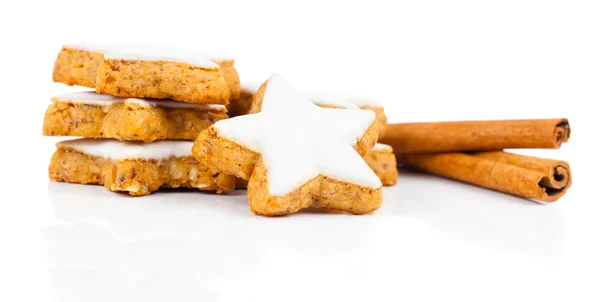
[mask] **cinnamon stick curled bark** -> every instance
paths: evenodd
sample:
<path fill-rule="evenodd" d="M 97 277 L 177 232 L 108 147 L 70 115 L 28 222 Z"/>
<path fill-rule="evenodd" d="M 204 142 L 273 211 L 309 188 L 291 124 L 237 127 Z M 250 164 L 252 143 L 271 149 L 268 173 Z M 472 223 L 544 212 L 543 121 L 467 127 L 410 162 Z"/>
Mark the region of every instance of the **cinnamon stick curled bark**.
<path fill-rule="evenodd" d="M 386 133 L 380 142 L 392 146 L 396 153 L 431 153 L 442 152 L 499 150 L 511 148 L 559 148 L 563 142 L 567 142 L 570 135 L 570 128 L 568 120 L 564 118 L 553 119 L 509 120 L 487 121 L 471 121 L 449 122 L 388 124 Z"/>
<path fill-rule="evenodd" d="M 523 197 L 546 202 L 554 202 L 564 195 L 571 184 L 571 174 L 569 164 L 563 161 L 539 158 L 498 151 L 491 152 L 478 152 L 470 154 L 464 153 L 414 154 L 396 154 L 399 163 L 436 175 L 503 192 Z"/>

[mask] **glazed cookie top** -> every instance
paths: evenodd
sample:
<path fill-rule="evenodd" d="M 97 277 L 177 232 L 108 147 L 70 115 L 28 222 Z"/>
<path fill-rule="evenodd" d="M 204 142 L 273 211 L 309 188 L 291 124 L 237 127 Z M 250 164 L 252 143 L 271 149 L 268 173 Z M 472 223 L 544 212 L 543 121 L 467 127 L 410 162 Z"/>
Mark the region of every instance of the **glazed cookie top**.
<path fill-rule="evenodd" d="M 105 94 L 101 94 L 91 91 L 85 91 L 81 92 L 67 93 L 52 97 L 53 101 L 61 102 L 76 103 L 90 105 L 109 106 L 115 103 L 123 102 L 128 103 L 134 103 L 143 106 L 163 107 L 170 108 L 189 108 L 217 110 L 222 111 L 227 109 L 224 105 L 210 104 L 197 104 L 180 102 L 169 100 L 152 99 L 130 98 L 121 98 Z"/>
<path fill-rule="evenodd" d="M 258 91 L 262 83 L 258 82 L 251 82 L 245 81 L 247 82 L 241 82 L 240 85 L 241 89 L 249 92 L 254 94 L 255 93 Z"/>
<path fill-rule="evenodd" d="M 65 47 L 85 50 L 88 51 L 102 53 L 105 59 L 153 61 L 160 61 L 184 63 L 205 68 L 218 69 L 219 65 L 214 62 L 214 60 L 225 60 L 225 58 L 217 55 L 198 51 L 188 48 L 169 46 L 169 45 L 145 43 L 75 43 L 63 45 Z"/>
<path fill-rule="evenodd" d="M 373 151 L 384 151 L 393 152 L 393 148 L 389 145 L 380 143 L 376 143 L 372 150 Z"/>
<path fill-rule="evenodd" d="M 304 92 L 312 102 L 318 105 L 330 105 L 337 106 L 350 109 L 353 108 L 366 106 L 373 107 L 381 107 L 381 104 L 375 100 L 364 96 L 333 93 L 325 92 L 309 91 Z"/>
<path fill-rule="evenodd" d="M 374 112 L 366 110 L 327 109 L 316 106 L 300 93 L 295 90 L 280 75 L 273 75 L 268 81 L 263 100 L 261 112 L 220 121 L 213 125 L 220 136 L 261 154 L 266 168 L 270 195 L 281 196 L 288 194 L 319 175 L 323 175 L 338 180 L 372 188 L 381 188 L 381 182 L 353 147 L 375 120 Z"/>
<path fill-rule="evenodd" d="M 305 95 L 310 101 L 318 105 L 325 106 L 333 106 L 348 109 L 358 109 L 363 106 L 374 107 L 382 107 L 382 105 L 374 99 L 363 96 L 342 94 L 326 92 L 310 91 L 302 91 L 301 93 Z M 256 93 L 262 84 L 255 82 L 247 82 L 245 83 L 241 83 L 241 88 L 252 93 Z"/>
<path fill-rule="evenodd" d="M 91 91 L 85 91 L 79 92 L 67 93 L 51 97 L 52 101 L 64 102 L 73 103 L 79 103 L 89 105 L 98 105 L 102 106 L 111 105 L 116 102 L 120 102 L 125 99 L 106 94 L 99 94 L 95 92 Z"/>
<path fill-rule="evenodd" d="M 171 157 L 180 157 L 191 156 L 191 149 L 193 145 L 193 141 L 162 140 L 149 143 L 125 141 L 121 141 L 110 139 L 85 139 L 80 139 L 61 141 L 56 144 L 57 148 L 68 148 L 88 155 L 110 159 L 153 159 L 158 160 L 167 159 Z"/>
<path fill-rule="evenodd" d="M 79 42 L 81 43 L 75 43 L 67 44 L 63 45 L 63 47 L 83 50 L 91 52 L 104 53 L 116 44 L 106 43 L 82 42 Z"/>

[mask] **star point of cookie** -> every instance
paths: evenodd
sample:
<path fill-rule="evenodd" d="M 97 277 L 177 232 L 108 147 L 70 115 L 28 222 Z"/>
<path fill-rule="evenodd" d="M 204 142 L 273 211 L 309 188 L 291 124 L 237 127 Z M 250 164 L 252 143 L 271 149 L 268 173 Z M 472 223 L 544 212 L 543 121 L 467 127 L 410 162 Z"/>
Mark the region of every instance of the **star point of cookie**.
<path fill-rule="evenodd" d="M 374 112 L 364 110 L 327 109 L 316 106 L 294 89 L 280 75 L 273 75 L 261 88 L 263 103 L 262 112 L 220 121 L 201 133 L 194 145 L 193 154 L 200 161 L 219 170 L 248 180 L 248 196 L 251 209 L 254 213 L 265 215 L 285 215 L 313 205 L 358 214 L 368 213 L 379 208 L 381 204 L 381 181 L 362 158 L 374 145 L 378 135 Z"/>

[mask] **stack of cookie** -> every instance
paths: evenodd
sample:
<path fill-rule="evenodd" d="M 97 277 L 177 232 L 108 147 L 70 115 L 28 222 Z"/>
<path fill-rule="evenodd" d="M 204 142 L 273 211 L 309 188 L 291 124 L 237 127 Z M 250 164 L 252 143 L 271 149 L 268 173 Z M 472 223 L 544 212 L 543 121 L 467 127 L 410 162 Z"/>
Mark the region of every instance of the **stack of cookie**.
<path fill-rule="evenodd" d="M 237 99 L 240 94 L 239 78 L 233 60 L 191 50 L 155 45 L 137 45 L 73 44 L 62 47 L 54 66 L 53 80 L 64 84 L 88 87 L 96 90 L 54 96 L 44 118 L 43 134 L 49 136 L 76 136 L 84 138 L 59 142 L 49 165 L 49 177 L 55 181 L 90 184 L 101 184 L 112 191 L 124 191 L 132 195 L 147 195 L 161 187 L 177 188 L 182 187 L 221 192 L 235 189 L 235 178 L 198 163 L 191 154 L 193 142 L 201 131 L 217 121 L 228 117 L 226 107 L 230 99 Z"/>

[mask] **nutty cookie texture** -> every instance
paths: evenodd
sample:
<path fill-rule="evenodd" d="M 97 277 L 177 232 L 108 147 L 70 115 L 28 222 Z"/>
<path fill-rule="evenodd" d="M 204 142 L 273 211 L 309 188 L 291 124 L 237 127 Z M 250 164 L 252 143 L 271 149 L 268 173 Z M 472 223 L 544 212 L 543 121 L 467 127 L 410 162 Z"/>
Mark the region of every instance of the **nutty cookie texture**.
<path fill-rule="evenodd" d="M 238 73 L 234 66 L 235 60 L 192 50 L 152 44 L 148 45 L 110 43 L 83 43 L 63 46 L 54 64 L 53 81 L 71 85 L 77 85 L 93 88 L 102 93 L 107 93 L 123 97 L 150 98 L 169 98 L 184 102 L 201 103 L 228 104 L 229 98 L 236 99 L 240 97 L 240 86 Z"/>
<path fill-rule="evenodd" d="M 206 166 L 227 174 L 231 174 L 248 181 L 248 201 L 252 212 L 262 215 L 275 216 L 293 213 L 312 205 L 357 214 L 364 214 L 377 210 L 382 204 L 381 181 L 362 158 L 374 146 L 378 136 L 375 113 L 365 110 L 351 110 L 320 108 L 298 93 L 279 75 L 273 75 L 260 89 L 258 93 L 263 99 L 261 112 L 220 121 L 200 133 L 191 152 L 195 158 Z"/>
<path fill-rule="evenodd" d="M 384 186 L 392 186 L 396 185 L 398 178 L 399 173 L 398 173 L 396 157 L 394 155 L 392 147 L 388 145 L 377 143 L 374 147 L 364 158 L 367 163 L 380 179 Z"/>
<path fill-rule="evenodd" d="M 77 85 L 91 88 L 95 88 L 98 67 L 103 62 L 103 55 L 102 50 L 95 51 L 82 49 L 77 47 L 63 46 L 55 62 L 52 77 L 54 82 L 60 82 L 70 86 Z"/>
<path fill-rule="evenodd" d="M 97 70 L 96 89 L 97 93 L 104 93 L 122 97 L 170 99 L 183 102 L 209 104 L 227 104 L 230 96 L 225 80 L 217 66 L 201 67 L 183 63 L 176 63 L 161 61 L 125 60 L 121 59 L 109 59 L 105 58 Z"/>
<path fill-rule="evenodd" d="M 393 186 L 397 184 L 399 172 L 398 172 L 396 156 L 394 155 L 392 147 L 388 145 L 377 143 L 370 152 L 367 153 L 363 158 L 369 166 L 376 174 L 380 179 L 384 187 L 385 186 Z M 248 182 L 239 178 L 236 178 L 236 189 L 247 189 Z"/>
<path fill-rule="evenodd" d="M 47 136 L 77 136 L 89 138 L 108 138 L 149 142 L 164 139 L 177 139 L 194 140 L 202 130 L 219 120 L 227 118 L 225 105 L 217 105 L 191 104 L 166 100 L 134 99 L 119 98 L 114 96 L 98 94 L 94 92 L 81 92 L 60 95 L 52 98 L 52 104 L 47 108 L 43 125 L 43 134 Z"/>
<path fill-rule="evenodd" d="M 207 191 L 215 191 L 219 193 L 235 189 L 236 178 L 207 167 L 197 162 L 189 153 L 192 142 L 170 141 L 164 141 L 142 144 L 122 142 L 100 139 L 77 139 L 57 143 L 57 150 L 52 157 L 48 169 L 51 181 L 103 185 L 111 191 L 124 191 L 133 196 L 141 196 L 150 194 L 160 188 L 194 188 Z"/>

